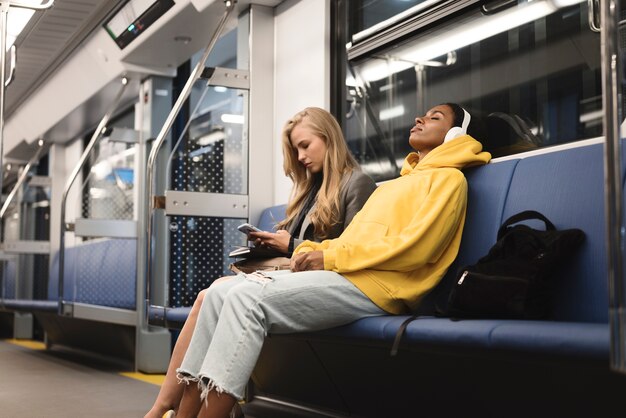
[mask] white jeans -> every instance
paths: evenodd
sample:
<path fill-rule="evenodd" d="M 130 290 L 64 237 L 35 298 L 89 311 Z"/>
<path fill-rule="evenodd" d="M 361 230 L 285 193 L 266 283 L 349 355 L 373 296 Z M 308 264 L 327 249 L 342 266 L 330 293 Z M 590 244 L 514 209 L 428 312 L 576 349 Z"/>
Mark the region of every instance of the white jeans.
<path fill-rule="evenodd" d="M 242 398 L 248 381 L 261 351 L 265 336 L 269 333 L 287 333 L 320 330 L 346 324 L 363 317 L 386 314 L 349 281 L 339 274 L 328 271 L 310 271 L 294 273 L 287 270 L 263 273 L 241 274 L 211 286 L 205 296 L 191 341 L 181 366 L 177 371 L 180 380 L 188 382 L 195 381 L 201 386 L 203 400 L 209 391 L 225 392 L 238 399 Z"/>

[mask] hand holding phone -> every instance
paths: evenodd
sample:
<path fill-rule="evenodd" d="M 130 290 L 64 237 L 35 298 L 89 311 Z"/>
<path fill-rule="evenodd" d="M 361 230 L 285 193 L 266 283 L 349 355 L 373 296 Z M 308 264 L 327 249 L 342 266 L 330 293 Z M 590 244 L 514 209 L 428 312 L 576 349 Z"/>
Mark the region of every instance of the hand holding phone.
<path fill-rule="evenodd" d="M 239 231 L 248 235 L 252 232 L 261 232 L 263 231 L 258 228 L 248 223 L 240 224 L 237 228 Z"/>

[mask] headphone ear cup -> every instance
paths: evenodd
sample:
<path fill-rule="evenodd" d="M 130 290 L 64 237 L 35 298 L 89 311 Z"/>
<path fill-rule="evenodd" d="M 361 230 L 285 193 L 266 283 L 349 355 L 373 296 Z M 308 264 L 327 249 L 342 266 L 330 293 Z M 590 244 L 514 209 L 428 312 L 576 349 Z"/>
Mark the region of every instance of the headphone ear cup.
<path fill-rule="evenodd" d="M 446 142 L 453 139 L 458 137 L 464 135 L 464 130 L 460 127 L 452 127 L 447 133 L 444 138 L 444 142 Z"/>

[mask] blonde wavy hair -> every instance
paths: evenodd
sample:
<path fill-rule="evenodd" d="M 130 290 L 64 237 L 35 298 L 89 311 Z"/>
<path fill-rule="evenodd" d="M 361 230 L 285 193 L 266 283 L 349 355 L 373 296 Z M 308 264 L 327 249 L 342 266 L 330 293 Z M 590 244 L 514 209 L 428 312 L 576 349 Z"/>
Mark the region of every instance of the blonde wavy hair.
<path fill-rule="evenodd" d="M 315 179 L 298 160 L 298 152 L 291 144 L 291 134 L 294 128 L 301 124 L 312 130 L 313 134 L 323 139 L 327 148 L 322 171 L 323 177 L 321 186 L 318 192 L 314 209 L 311 214 L 311 222 L 314 226 L 315 236 L 321 239 L 325 239 L 329 236 L 331 228 L 340 221 L 340 190 L 343 177 L 358 168 L 358 164 L 348 150 L 341 128 L 336 120 L 329 112 L 317 107 L 308 107 L 297 114 L 285 123 L 282 134 L 282 142 L 285 174 L 292 180 L 294 184 L 286 211 L 287 218 L 277 224 L 277 229 L 283 229 L 293 221 L 304 208 L 309 194 L 314 187 Z"/>

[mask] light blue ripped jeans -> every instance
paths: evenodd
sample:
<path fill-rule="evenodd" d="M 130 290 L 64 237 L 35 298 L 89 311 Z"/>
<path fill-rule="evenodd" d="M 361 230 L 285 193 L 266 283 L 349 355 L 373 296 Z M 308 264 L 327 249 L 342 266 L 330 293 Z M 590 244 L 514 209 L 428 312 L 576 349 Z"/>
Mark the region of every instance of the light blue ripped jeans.
<path fill-rule="evenodd" d="M 386 314 L 350 282 L 338 273 L 327 271 L 309 271 L 293 273 L 289 271 L 268 272 L 238 275 L 210 286 L 205 296 L 189 346 L 178 373 L 179 380 L 187 383 L 198 382 L 204 400 L 211 389 L 220 393 L 225 392 L 238 399 L 242 399 L 244 391 L 260 353 L 266 334 L 273 334 L 321 330 L 349 323 L 363 317 Z"/>

